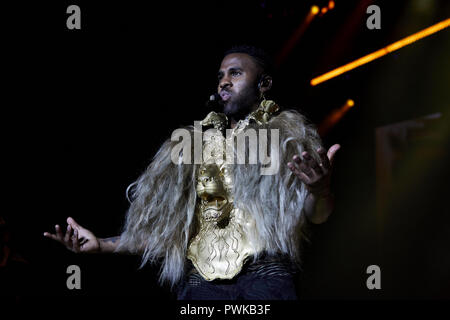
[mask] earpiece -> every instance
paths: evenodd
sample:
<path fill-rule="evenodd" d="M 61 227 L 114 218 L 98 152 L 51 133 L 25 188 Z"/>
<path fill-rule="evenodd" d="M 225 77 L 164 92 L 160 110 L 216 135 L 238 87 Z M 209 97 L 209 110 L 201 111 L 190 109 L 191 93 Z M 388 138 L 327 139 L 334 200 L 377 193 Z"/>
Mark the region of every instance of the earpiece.
<path fill-rule="evenodd" d="M 266 75 L 262 75 L 260 78 L 258 85 L 258 89 L 261 89 L 261 86 L 268 86 L 269 84 L 268 80 L 266 79 Z"/>

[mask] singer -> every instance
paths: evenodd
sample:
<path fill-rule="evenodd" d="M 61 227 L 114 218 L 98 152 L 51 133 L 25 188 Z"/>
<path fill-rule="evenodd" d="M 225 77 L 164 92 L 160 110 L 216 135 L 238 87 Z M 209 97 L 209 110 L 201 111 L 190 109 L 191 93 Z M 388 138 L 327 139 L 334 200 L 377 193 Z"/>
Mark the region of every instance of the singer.
<path fill-rule="evenodd" d="M 301 244 L 308 224 L 321 224 L 327 220 L 334 207 L 334 200 L 330 185 L 333 160 L 341 145 L 335 144 L 327 151 L 323 146 L 315 128 L 296 110 L 283 110 L 274 102 L 265 98 L 273 83 L 271 61 L 263 50 L 250 46 L 239 46 L 225 52 L 218 72 L 217 101 L 223 109 L 223 113 L 210 112 L 201 123 L 205 128 L 212 127 L 219 132 L 203 142 L 203 159 L 201 164 L 187 163 L 172 160 L 171 155 L 175 142 L 169 140 L 164 143 L 146 170 L 131 187 L 130 205 L 122 234 L 114 238 L 100 239 L 69 217 L 66 233 L 58 225 L 54 234 L 46 232 L 44 236 L 60 242 L 73 252 L 111 252 L 142 254 L 142 264 L 161 262 L 160 282 L 171 286 L 179 299 L 264 300 L 297 299 L 295 279 L 301 260 Z M 261 164 L 230 164 L 223 161 L 224 144 L 233 144 L 233 139 L 249 130 L 277 130 L 279 170 L 273 175 L 260 175 Z M 231 129 L 233 134 L 229 138 L 223 135 L 224 129 Z"/>

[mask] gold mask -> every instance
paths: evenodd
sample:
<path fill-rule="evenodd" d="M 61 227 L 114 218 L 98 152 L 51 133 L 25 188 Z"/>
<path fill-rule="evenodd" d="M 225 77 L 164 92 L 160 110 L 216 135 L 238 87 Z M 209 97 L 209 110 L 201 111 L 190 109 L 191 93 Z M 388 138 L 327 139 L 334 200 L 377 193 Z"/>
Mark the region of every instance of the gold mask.
<path fill-rule="evenodd" d="M 231 177 L 227 171 L 226 165 L 218 165 L 214 163 L 202 165 L 199 170 L 196 189 L 199 198 L 197 202 L 196 213 L 199 229 L 198 233 L 191 242 L 188 251 L 188 257 L 202 276 L 208 281 L 216 279 L 230 279 L 240 272 L 246 258 L 254 252 L 246 236 L 245 229 L 251 225 L 243 212 L 233 206 L 233 200 L 230 193 L 232 186 L 229 182 Z"/>
<path fill-rule="evenodd" d="M 196 189 L 199 200 L 199 205 L 200 213 L 205 221 L 214 223 L 219 226 L 226 226 L 229 215 L 232 209 L 232 200 L 230 197 L 230 184 L 225 182 L 226 166 L 220 167 L 213 163 L 214 164 L 204 164 L 200 167 L 198 176 Z"/>

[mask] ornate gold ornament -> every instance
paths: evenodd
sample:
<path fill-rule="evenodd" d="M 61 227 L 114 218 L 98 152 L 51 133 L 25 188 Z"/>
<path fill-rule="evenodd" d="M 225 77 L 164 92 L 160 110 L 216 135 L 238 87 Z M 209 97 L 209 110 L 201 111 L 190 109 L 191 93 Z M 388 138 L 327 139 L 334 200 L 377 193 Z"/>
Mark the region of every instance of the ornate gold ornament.
<path fill-rule="evenodd" d="M 213 126 L 218 132 L 205 137 L 203 144 L 203 162 L 198 171 L 196 189 L 197 193 L 196 216 L 198 228 L 196 235 L 191 239 L 188 249 L 187 258 L 191 260 L 197 271 L 208 281 L 216 279 L 232 279 L 241 271 L 246 259 L 257 252 L 257 246 L 248 239 L 249 232 L 255 232 L 256 224 L 249 214 L 233 205 L 233 178 L 230 166 L 226 162 L 225 150 L 228 143 L 232 143 L 234 136 L 243 130 L 248 124 L 250 120 L 255 120 L 258 124 L 266 123 L 279 108 L 273 101 L 264 100 L 256 111 L 252 113 L 244 120 L 239 121 L 232 133 L 231 137 L 225 138 L 222 131 L 227 127 L 228 119 L 224 114 L 212 112 L 200 123 L 204 126 Z"/>

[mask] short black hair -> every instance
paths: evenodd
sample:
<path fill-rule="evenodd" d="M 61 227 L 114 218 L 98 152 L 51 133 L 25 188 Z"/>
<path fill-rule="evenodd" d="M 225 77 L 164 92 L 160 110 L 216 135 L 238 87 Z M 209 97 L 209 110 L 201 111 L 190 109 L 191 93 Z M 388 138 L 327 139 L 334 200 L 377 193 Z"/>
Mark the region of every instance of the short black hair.
<path fill-rule="evenodd" d="M 263 74 L 273 76 L 273 66 L 272 57 L 263 49 L 255 46 L 249 45 L 243 44 L 245 45 L 240 45 L 234 46 L 230 49 L 225 51 L 223 57 L 233 53 L 243 53 L 247 54 L 252 57 L 255 61 L 262 69 Z"/>

